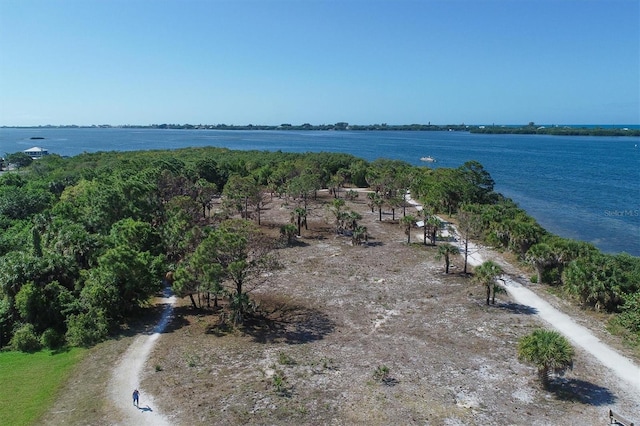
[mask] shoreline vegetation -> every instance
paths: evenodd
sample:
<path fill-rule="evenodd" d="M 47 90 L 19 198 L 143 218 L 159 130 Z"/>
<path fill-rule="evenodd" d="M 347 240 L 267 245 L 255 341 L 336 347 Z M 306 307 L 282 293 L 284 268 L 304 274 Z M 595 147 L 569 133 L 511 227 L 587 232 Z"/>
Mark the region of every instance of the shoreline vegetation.
<path fill-rule="evenodd" d="M 415 124 L 397 125 L 384 123 L 380 124 L 358 125 L 345 122 L 338 122 L 333 124 L 326 124 L 314 125 L 307 123 L 296 125 L 285 123 L 278 125 L 255 125 L 251 124 L 243 125 L 211 124 L 170 124 L 132 125 L 65 125 L 19 126 L 0 126 L 2 128 L 36 129 L 65 128 L 110 128 L 194 130 L 219 130 L 300 131 L 458 131 L 482 134 L 518 134 L 541 135 L 578 136 L 631 136 L 640 137 L 640 129 L 635 125 L 624 126 L 580 125 L 536 125 L 533 121 L 525 125 L 475 125 L 455 124 L 441 125 L 429 124 Z"/>

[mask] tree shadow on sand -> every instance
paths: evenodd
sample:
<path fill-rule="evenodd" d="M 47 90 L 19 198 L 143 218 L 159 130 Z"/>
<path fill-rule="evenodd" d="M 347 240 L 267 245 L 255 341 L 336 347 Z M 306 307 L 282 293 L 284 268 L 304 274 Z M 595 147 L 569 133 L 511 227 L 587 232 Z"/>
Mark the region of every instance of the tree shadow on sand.
<path fill-rule="evenodd" d="M 609 405 L 615 403 L 617 398 L 609 389 L 583 380 L 577 379 L 558 378 L 550 384 L 549 390 L 560 400 L 565 401 L 577 402 L 588 405 L 597 406 Z"/>
<path fill-rule="evenodd" d="M 301 344 L 322 339 L 335 330 L 335 324 L 322 312 L 314 308 L 307 307 L 290 301 L 277 301 L 269 300 L 262 303 L 260 311 L 246 321 L 242 328 L 243 332 L 253 337 L 257 343 L 276 343 Z"/>
<path fill-rule="evenodd" d="M 147 307 L 138 312 L 136 316 L 131 319 L 119 329 L 115 338 L 128 337 L 132 337 L 140 334 L 151 335 L 159 331 L 157 328 L 160 320 L 163 318 L 164 311 L 169 308 L 169 303 L 162 303 Z M 161 333 L 169 333 L 188 325 L 189 323 L 184 317 L 185 307 L 174 307 Z"/>
<path fill-rule="evenodd" d="M 538 313 L 538 310 L 530 306 L 525 305 L 511 302 L 507 303 L 501 303 L 497 306 L 498 308 L 515 314 L 528 315 L 534 315 Z"/>
<path fill-rule="evenodd" d="M 368 242 L 363 243 L 364 246 L 371 247 L 379 247 L 384 245 L 384 243 L 380 241 L 372 241 L 371 237 Z"/>
<path fill-rule="evenodd" d="M 173 309 L 170 320 L 169 320 L 164 329 L 163 333 L 171 333 L 176 331 L 183 327 L 187 326 L 191 323 L 186 317 L 194 312 L 190 306 L 174 306 Z"/>

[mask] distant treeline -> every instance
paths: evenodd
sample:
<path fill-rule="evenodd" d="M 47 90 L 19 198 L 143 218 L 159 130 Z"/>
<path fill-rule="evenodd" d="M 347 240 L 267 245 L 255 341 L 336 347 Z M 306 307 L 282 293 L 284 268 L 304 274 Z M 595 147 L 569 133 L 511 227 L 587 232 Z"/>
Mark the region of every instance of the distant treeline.
<path fill-rule="evenodd" d="M 258 130 L 265 131 L 274 130 L 285 131 L 289 130 L 294 131 L 314 130 L 319 131 L 465 131 L 473 133 L 496 134 L 533 134 L 571 136 L 640 136 L 640 129 L 618 128 L 586 127 L 560 126 L 538 126 L 531 122 L 527 125 L 519 126 L 489 125 L 491 126 L 456 124 L 438 125 L 430 124 L 410 124 L 396 125 L 383 123 L 379 124 L 358 125 L 345 122 L 338 122 L 333 124 L 324 124 L 314 125 L 307 123 L 296 125 L 285 123 L 278 125 L 259 125 L 249 124 L 245 125 L 209 124 L 176 124 L 124 125 L 114 126 L 106 124 L 102 125 L 82 126 L 73 125 L 20 127 L 21 128 L 123 128 L 146 129 L 177 129 L 196 130 L 200 129 L 213 130 Z M 10 126 L 2 126 L 2 128 L 10 128 Z"/>
<path fill-rule="evenodd" d="M 169 124 L 165 123 L 161 124 L 141 125 L 122 125 L 114 126 L 105 124 L 88 126 L 66 125 L 54 126 L 50 125 L 44 126 L 27 126 L 18 128 L 123 128 L 146 129 L 177 129 L 196 130 L 200 129 L 213 130 L 292 130 L 296 131 L 309 130 L 322 130 L 326 131 L 331 130 L 382 131 L 386 130 L 401 131 L 468 131 L 470 127 L 464 124 L 439 125 L 425 124 L 391 125 L 385 123 L 379 124 L 359 125 L 355 125 L 344 122 L 339 122 L 332 124 L 324 124 L 314 125 L 307 123 L 296 125 L 285 123 L 278 125 L 256 125 L 252 124 L 242 125 L 212 124 Z M 0 126 L 0 128 L 13 128 L 10 126 Z"/>
<path fill-rule="evenodd" d="M 548 127 L 544 126 L 536 126 L 531 123 L 529 125 L 520 127 L 512 126 L 475 126 L 468 129 L 471 133 L 498 134 L 526 134 L 572 136 L 640 136 L 640 129 L 618 128 L 609 128 L 595 127 L 591 128 L 585 127 L 555 126 Z"/>

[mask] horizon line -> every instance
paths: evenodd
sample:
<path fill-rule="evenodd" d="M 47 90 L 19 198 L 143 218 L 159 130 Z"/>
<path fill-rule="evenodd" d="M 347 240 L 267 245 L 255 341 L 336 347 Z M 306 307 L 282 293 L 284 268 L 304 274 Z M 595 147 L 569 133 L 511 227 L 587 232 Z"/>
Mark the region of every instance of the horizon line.
<path fill-rule="evenodd" d="M 277 128 L 300 127 L 340 127 L 346 129 L 350 127 L 408 127 L 412 126 L 433 127 L 477 127 L 481 126 L 492 127 L 512 127 L 516 126 L 527 127 L 539 126 L 560 127 L 601 126 L 620 126 L 620 128 L 628 126 L 640 126 L 640 123 L 624 123 L 620 124 L 616 123 L 562 123 L 558 124 L 554 123 L 538 123 L 532 122 L 517 124 L 494 123 L 472 124 L 460 123 L 456 124 L 452 123 L 439 124 L 425 123 L 392 124 L 384 123 L 355 124 L 344 122 L 313 124 L 306 122 L 302 124 L 292 124 L 288 123 L 276 124 L 232 124 L 220 123 L 214 124 L 168 123 L 136 124 L 110 124 L 106 123 L 100 124 L 45 124 L 23 125 L 0 125 L 0 128 L 112 128 L 135 127 L 143 127 L 154 128 L 168 126 L 179 126 L 183 127 L 187 126 L 195 128 L 213 129 L 224 127 L 270 127 Z"/>

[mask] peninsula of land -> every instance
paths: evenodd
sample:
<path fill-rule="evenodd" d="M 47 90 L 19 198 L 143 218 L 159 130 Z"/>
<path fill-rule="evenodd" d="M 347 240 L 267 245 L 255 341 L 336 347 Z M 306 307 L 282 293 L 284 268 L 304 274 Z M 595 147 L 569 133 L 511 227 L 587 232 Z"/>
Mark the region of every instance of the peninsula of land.
<path fill-rule="evenodd" d="M 622 126 L 600 125 L 536 125 L 533 121 L 525 125 L 479 125 L 453 124 L 438 125 L 429 123 L 425 124 L 372 124 L 362 125 L 345 122 L 338 122 L 333 124 L 315 124 L 306 123 L 299 125 L 284 123 L 277 125 L 260 125 L 248 124 L 244 125 L 210 124 L 160 124 L 138 125 L 133 124 L 119 125 L 102 124 L 98 125 L 54 125 L 32 126 L 0 126 L 0 128 L 31 128 L 35 129 L 46 128 L 124 128 L 145 129 L 228 130 L 245 130 L 312 131 L 459 131 L 488 134 L 527 134 L 577 136 L 640 136 L 640 129 L 635 125 Z"/>

